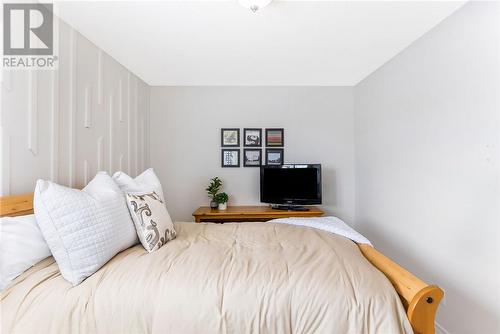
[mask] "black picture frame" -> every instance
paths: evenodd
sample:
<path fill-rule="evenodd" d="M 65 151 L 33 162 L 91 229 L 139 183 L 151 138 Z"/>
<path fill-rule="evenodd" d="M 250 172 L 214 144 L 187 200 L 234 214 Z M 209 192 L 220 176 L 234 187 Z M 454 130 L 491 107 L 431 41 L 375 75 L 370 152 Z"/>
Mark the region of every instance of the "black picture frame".
<path fill-rule="evenodd" d="M 221 128 L 221 147 L 239 147 L 240 145 L 240 129 L 238 128 Z M 225 132 L 234 132 L 238 133 L 235 135 L 237 136 L 236 140 L 237 140 L 235 144 L 226 144 L 225 141 Z"/>
<path fill-rule="evenodd" d="M 265 131 L 266 147 L 284 147 L 284 129 L 282 128 L 266 128 Z M 269 135 L 274 132 L 279 132 L 281 137 L 281 142 L 277 143 L 274 143 L 269 140 Z"/>
<path fill-rule="evenodd" d="M 280 148 L 276 148 L 278 149 L 266 149 L 266 165 L 271 165 L 269 166 L 276 165 L 283 165 L 284 163 L 284 149 Z M 280 155 L 280 160 L 279 162 L 271 161 L 270 163 L 269 155 L 272 153 L 279 153 Z"/>
<path fill-rule="evenodd" d="M 260 167 L 262 164 L 262 149 L 244 149 L 243 152 L 243 166 L 246 167 Z M 259 153 L 258 164 L 253 163 L 249 163 L 249 162 L 247 159 L 247 152 L 257 152 Z"/>
<path fill-rule="evenodd" d="M 221 152 L 221 167 L 226 168 L 235 168 L 240 167 L 240 149 L 222 149 Z M 237 154 L 237 164 L 226 164 L 225 159 L 224 160 L 226 151 L 227 152 L 232 152 Z"/>
<path fill-rule="evenodd" d="M 243 131 L 243 146 L 246 147 L 262 147 L 262 129 L 260 128 L 244 128 Z M 247 139 L 249 139 L 247 134 L 249 132 L 258 132 L 258 141 L 254 143 L 247 143 Z"/>

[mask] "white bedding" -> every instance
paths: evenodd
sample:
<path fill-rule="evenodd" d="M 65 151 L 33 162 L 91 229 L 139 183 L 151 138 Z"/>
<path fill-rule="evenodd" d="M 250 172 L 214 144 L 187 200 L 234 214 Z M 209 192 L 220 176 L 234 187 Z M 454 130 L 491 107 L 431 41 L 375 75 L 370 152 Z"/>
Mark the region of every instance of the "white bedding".
<path fill-rule="evenodd" d="M 299 218 L 282 218 L 269 221 L 273 223 L 287 224 L 291 225 L 308 227 L 317 229 L 342 236 L 352 240 L 357 243 L 371 245 L 370 241 L 362 235 L 349 226 L 339 218 L 331 216 L 325 217 Z"/>

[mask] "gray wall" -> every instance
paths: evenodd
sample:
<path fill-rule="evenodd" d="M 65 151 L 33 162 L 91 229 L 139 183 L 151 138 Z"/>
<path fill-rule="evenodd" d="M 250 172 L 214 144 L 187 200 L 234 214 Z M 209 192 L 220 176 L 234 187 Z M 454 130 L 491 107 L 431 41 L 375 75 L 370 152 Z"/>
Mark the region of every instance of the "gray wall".
<path fill-rule="evenodd" d="M 355 89 L 355 129 L 357 200 L 357 227 L 383 251 L 427 280 L 441 285 L 446 291 L 445 304 L 440 309 L 438 322 L 451 333 L 496 333 L 500 332 L 499 292 L 500 286 L 498 237 L 500 232 L 499 147 L 499 34 L 498 3 L 471 2 L 457 12 L 358 85 Z"/>
<path fill-rule="evenodd" d="M 259 168 L 221 168 L 220 129 L 226 127 L 285 127 L 285 163 L 301 163 L 306 162 L 323 164 L 323 200 L 325 209 L 351 223 L 354 216 L 353 88 L 331 87 L 153 87 L 151 91 L 151 122 L 150 135 L 151 163 L 160 177 L 172 217 L 176 220 L 192 220 L 191 214 L 197 206 L 209 204 L 204 190 L 211 176 L 219 176 L 225 181 L 225 190 L 230 196 L 230 204 L 259 204 Z"/>

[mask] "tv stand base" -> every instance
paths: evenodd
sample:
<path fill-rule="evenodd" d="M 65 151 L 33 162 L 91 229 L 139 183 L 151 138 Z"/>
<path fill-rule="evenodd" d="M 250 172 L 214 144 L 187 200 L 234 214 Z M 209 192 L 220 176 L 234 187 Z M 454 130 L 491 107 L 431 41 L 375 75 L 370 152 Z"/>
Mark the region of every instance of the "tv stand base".
<path fill-rule="evenodd" d="M 206 206 L 199 207 L 193 214 L 194 218 L 197 223 L 204 222 L 216 222 L 220 223 L 229 222 L 248 222 L 267 221 L 279 218 L 302 217 L 318 217 L 323 216 L 324 212 L 316 206 L 308 206 L 309 211 L 294 211 L 274 210 L 269 205 L 261 206 L 228 206 L 226 210 L 211 209 L 210 207 Z"/>
<path fill-rule="evenodd" d="M 291 211 L 309 211 L 310 209 L 306 207 L 297 205 L 289 205 L 277 204 L 273 204 L 272 203 L 271 208 L 276 210 Z"/>

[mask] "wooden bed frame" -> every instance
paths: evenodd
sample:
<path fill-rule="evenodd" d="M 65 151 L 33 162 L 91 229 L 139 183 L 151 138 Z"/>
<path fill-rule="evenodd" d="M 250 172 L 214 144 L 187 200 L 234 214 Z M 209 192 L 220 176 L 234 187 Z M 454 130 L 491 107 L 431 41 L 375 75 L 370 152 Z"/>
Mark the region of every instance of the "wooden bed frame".
<path fill-rule="evenodd" d="M 383 273 L 390 281 L 399 295 L 407 313 L 408 318 L 416 334 L 435 334 L 435 316 L 440 302 L 444 294 L 442 289 L 435 285 L 429 285 L 418 278 L 411 273 L 394 262 L 372 247 L 367 245 L 358 245 L 362 253 L 366 258 L 370 262 Z M 22 195 L 0 197 L 0 217 L 5 216 L 19 216 L 33 213 L 33 193 Z"/>

